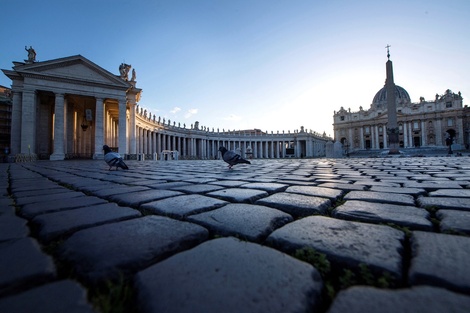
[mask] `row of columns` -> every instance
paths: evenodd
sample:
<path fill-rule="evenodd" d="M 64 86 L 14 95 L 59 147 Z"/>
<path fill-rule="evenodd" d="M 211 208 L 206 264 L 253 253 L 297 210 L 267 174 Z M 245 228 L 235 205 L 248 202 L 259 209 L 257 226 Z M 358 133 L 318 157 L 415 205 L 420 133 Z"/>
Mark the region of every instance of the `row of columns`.
<path fill-rule="evenodd" d="M 284 140 L 262 140 L 254 139 L 246 140 L 246 138 L 232 139 L 213 139 L 205 137 L 188 137 L 188 135 L 173 133 L 168 133 L 167 131 L 151 130 L 140 127 L 137 127 L 136 136 L 136 153 L 139 154 L 153 155 L 158 154 L 165 150 L 174 151 L 178 151 L 180 156 L 184 158 L 213 159 L 218 157 L 218 150 L 221 145 L 230 150 L 238 151 L 243 157 L 262 158 L 282 158 L 286 157 L 286 149 L 292 145 L 294 141 Z M 312 157 L 315 155 L 321 155 L 324 148 L 320 142 L 316 143 L 310 140 L 304 140 L 307 144 L 306 151 L 304 156 Z M 298 140 L 295 149 L 296 153 L 295 157 L 301 157 L 301 144 Z"/>
<path fill-rule="evenodd" d="M 406 121 L 400 124 L 402 128 L 399 132 L 404 134 L 400 136 L 401 140 L 405 148 L 410 148 L 415 147 L 415 143 L 414 138 L 419 136 L 420 140 L 420 146 L 426 146 L 429 144 L 440 146 L 444 145 L 444 138 L 441 130 L 442 122 L 440 119 L 435 121 L 434 129 L 439 130 L 439 131 L 434 132 L 434 142 L 429 142 L 427 137 L 426 124 L 424 120 L 420 121 L 419 128 L 414 129 L 414 121 Z M 385 125 L 372 125 L 369 132 L 371 144 L 371 149 L 380 149 L 380 143 L 383 143 L 383 149 L 388 149 L 388 139 Z M 366 141 L 364 127 L 359 128 L 359 137 L 360 140 L 359 145 L 359 149 L 363 150 L 366 147 L 365 142 Z M 353 139 L 353 128 L 349 128 L 347 137 L 350 143 L 354 142 Z M 419 134 L 415 134 L 414 131 L 419 131 Z M 382 131 L 378 130 L 382 126 Z M 379 138 L 381 134 L 383 138 Z"/>

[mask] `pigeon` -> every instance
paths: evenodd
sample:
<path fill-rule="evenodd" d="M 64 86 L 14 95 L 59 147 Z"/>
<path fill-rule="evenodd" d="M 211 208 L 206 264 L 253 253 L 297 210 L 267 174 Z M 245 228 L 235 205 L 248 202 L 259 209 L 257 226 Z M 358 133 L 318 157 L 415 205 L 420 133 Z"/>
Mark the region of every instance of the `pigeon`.
<path fill-rule="evenodd" d="M 238 154 L 232 151 L 228 151 L 225 147 L 220 147 L 219 150 L 221 152 L 223 160 L 230 165 L 228 167 L 230 170 L 234 165 L 243 163 L 246 164 L 251 164 L 251 162 L 250 162 L 245 159 L 244 159 Z"/>
<path fill-rule="evenodd" d="M 104 159 L 109 166 L 110 166 L 109 171 L 114 166 L 116 167 L 116 171 L 119 167 L 126 170 L 129 169 L 127 165 L 124 162 L 122 158 L 119 153 L 113 152 L 111 150 L 108 145 L 104 145 L 103 148 L 105 155 L 104 154 Z"/>

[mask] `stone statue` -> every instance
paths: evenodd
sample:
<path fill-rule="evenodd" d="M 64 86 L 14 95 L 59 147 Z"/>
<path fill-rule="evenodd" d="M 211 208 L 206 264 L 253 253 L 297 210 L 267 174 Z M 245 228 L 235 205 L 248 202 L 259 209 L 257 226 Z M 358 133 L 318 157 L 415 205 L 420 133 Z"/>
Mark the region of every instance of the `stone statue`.
<path fill-rule="evenodd" d="M 28 60 L 24 60 L 28 63 L 34 63 L 36 60 L 36 53 L 34 49 L 33 49 L 31 45 L 29 49 L 25 45 L 25 49 L 28 53 Z"/>
<path fill-rule="evenodd" d="M 136 81 L 136 74 L 135 69 L 132 69 L 132 74 L 131 81 L 134 82 Z"/>
<path fill-rule="evenodd" d="M 121 63 L 120 67 L 119 65 L 120 77 L 126 81 L 128 81 L 128 76 L 129 70 L 130 70 L 132 66 L 128 64 L 122 63 Z"/>

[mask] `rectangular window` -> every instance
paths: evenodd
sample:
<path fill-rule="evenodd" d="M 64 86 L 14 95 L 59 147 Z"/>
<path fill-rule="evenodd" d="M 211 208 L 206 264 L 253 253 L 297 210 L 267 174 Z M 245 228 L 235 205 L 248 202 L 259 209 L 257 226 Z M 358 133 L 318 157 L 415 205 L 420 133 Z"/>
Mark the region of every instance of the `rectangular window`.
<path fill-rule="evenodd" d="M 366 134 L 370 134 L 370 127 L 368 126 L 365 127 L 365 132 Z"/>
<path fill-rule="evenodd" d="M 452 127 L 453 125 L 453 119 L 449 118 L 447 121 L 447 125 L 448 127 Z"/>
<path fill-rule="evenodd" d="M 447 102 L 446 103 L 446 108 L 451 108 L 452 107 L 452 103 L 453 102 L 449 101 Z"/>
<path fill-rule="evenodd" d="M 419 129 L 419 123 L 420 122 L 417 121 L 413 122 L 413 129 Z"/>
<path fill-rule="evenodd" d="M 345 119 L 345 116 L 341 116 L 340 119 L 342 121 L 346 120 Z"/>

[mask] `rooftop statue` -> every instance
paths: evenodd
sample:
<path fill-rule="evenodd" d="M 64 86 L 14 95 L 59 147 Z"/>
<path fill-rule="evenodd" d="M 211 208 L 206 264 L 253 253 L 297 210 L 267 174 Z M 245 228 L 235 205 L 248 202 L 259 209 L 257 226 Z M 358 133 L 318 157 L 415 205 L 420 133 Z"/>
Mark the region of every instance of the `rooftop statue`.
<path fill-rule="evenodd" d="M 28 53 L 28 60 L 24 60 L 28 63 L 34 63 L 36 60 L 36 53 L 34 49 L 33 49 L 31 45 L 29 49 L 25 45 L 25 49 Z"/>
<path fill-rule="evenodd" d="M 136 74 L 135 69 L 132 69 L 132 74 L 131 81 L 134 82 L 136 81 Z"/>
<path fill-rule="evenodd" d="M 120 67 L 119 65 L 120 77 L 126 81 L 128 81 L 128 74 L 132 66 L 128 64 L 122 63 L 121 63 Z"/>

